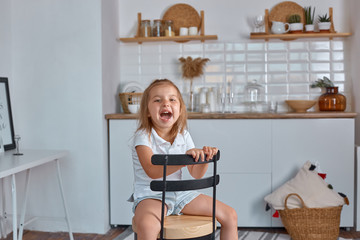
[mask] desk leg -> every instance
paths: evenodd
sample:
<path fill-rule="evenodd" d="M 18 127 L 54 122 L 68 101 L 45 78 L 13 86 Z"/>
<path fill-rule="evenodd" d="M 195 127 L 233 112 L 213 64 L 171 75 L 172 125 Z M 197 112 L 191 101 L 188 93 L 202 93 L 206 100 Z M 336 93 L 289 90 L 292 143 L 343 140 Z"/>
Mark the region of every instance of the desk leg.
<path fill-rule="evenodd" d="M 65 216 L 68 227 L 70 240 L 73 240 L 73 236 L 71 228 L 69 216 L 66 204 L 64 193 L 63 187 L 61 174 L 60 169 L 59 160 L 57 159 L 55 160 L 56 164 L 57 172 L 59 186 L 61 194 L 64 207 L 65 212 Z"/>
<path fill-rule="evenodd" d="M 6 200 L 4 179 L 2 178 L 0 179 L 2 192 L 1 193 L 2 199 L 1 212 L 2 210 L 0 217 L 0 238 L 5 238 L 7 237 L 6 230 L 7 230 L 6 227 L 7 220 L 6 211 Z"/>
<path fill-rule="evenodd" d="M 26 172 L 25 192 L 25 193 L 21 212 L 19 228 L 19 235 L 18 239 L 21 240 L 22 240 L 24 226 L 25 220 L 26 205 L 28 196 L 28 187 L 30 179 L 30 170 L 29 168 Z"/>
<path fill-rule="evenodd" d="M 12 174 L 12 179 L 11 183 L 12 191 L 12 200 L 13 218 L 13 240 L 17 240 L 17 207 L 16 190 L 16 185 L 15 174 Z"/>

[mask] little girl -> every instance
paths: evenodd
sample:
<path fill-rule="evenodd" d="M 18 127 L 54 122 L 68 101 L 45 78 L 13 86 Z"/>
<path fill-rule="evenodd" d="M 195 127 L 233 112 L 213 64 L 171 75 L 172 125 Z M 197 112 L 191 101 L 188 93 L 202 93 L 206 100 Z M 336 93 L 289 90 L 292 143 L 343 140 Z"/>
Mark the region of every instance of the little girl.
<path fill-rule="evenodd" d="M 153 81 L 148 88 L 144 91 L 139 111 L 139 126 L 134 137 L 134 143 L 132 153 L 134 169 L 134 205 L 133 210 L 135 214 L 134 218 L 137 228 L 138 240 L 156 240 L 161 227 L 160 221 L 161 217 L 161 193 L 150 190 L 150 182 L 154 179 L 162 178 L 163 171 L 161 166 L 152 165 L 151 158 L 153 154 L 186 154 L 191 155 L 197 161 L 203 161 L 211 159 L 218 152 L 218 148 L 205 146 L 201 149 L 195 148 L 193 141 L 188 131 L 185 129 L 187 124 L 187 114 L 185 105 L 180 92 L 176 85 L 169 80 L 165 79 Z M 186 192 L 168 192 L 166 195 L 166 209 L 167 215 L 178 214 L 198 215 L 211 216 L 212 212 L 212 198 L 195 191 L 188 191 Z M 220 238 L 223 240 L 233 240 L 238 239 L 237 230 L 237 215 L 234 209 L 218 200 L 216 206 L 216 217 L 221 225 L 221 231 Z M 208 164 L 186 166 L 192 177 L 197 178 L 202 178 L 208 168 Z M 167 166 L 167 179 L 181 179 L 183 166 Z M 204 159 L 205 154 L 208 156 Z"/>

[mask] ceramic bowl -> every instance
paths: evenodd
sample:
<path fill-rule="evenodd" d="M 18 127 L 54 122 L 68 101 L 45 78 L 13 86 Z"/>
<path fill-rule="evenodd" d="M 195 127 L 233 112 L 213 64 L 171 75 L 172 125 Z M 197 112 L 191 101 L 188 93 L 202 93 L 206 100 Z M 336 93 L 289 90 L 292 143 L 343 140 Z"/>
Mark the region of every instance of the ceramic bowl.
<path fill-rule="evenodd" d="M 140 105 L 138 104 L 130 104 L 129 103 L 128 108 L 130 112 L 130 113 L 135 114 L 137 113 L 140 107 Z"/>
<path fill-rule="evenodd" d="M 300 113 L 304 113 L 309 109 L 315 105 L 317 101 L 313 100 L 287 100 L 285 101 L 295 112 Z"/>

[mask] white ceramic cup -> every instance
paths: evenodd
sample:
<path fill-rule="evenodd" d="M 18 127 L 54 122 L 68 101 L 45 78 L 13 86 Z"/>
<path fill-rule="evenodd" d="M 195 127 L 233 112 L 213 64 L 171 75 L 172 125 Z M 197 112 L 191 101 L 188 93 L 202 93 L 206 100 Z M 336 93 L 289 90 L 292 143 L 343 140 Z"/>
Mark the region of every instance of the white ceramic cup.
<path fill-rule="evenodd" d="M 189 30 L 189 35 L 193 35 L 191 36 L 196 35 L 198 34 L 198 28 L 196 27 L 190 27 Z"/>
<path fill-rule="evenodd" d="M 185 27 L 180 27 L 179 34 L 181 36 L 187 36 L 189 33 L 189 29 Z"/>

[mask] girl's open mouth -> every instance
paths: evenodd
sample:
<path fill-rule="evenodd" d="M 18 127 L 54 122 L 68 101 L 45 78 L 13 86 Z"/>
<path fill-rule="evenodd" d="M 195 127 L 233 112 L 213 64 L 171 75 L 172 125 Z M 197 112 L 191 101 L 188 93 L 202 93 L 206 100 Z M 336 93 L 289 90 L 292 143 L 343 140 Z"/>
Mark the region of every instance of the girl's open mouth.
<path fill-rule="evenodd" d="M 173 114 L 169 111 L 164 111 L 160 113 L 160 119 L 163 120 L 167 121 L 168 120 L 171 118 L 172 118 Z"/>

